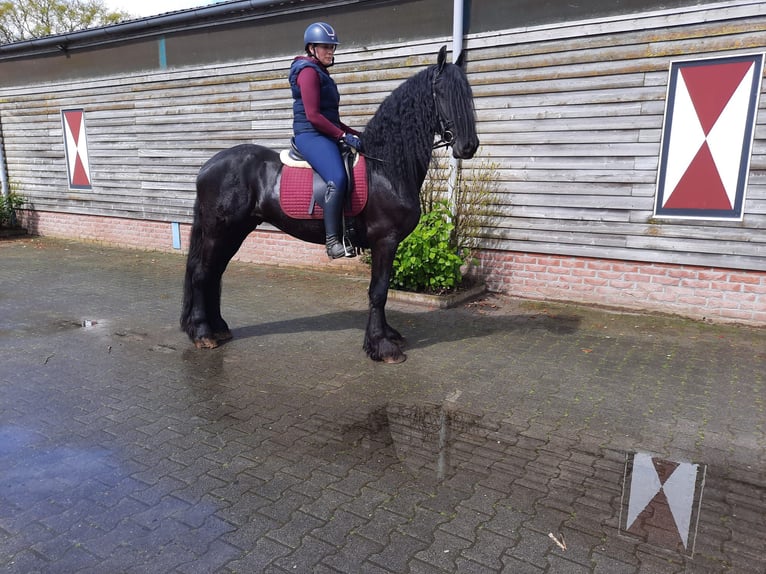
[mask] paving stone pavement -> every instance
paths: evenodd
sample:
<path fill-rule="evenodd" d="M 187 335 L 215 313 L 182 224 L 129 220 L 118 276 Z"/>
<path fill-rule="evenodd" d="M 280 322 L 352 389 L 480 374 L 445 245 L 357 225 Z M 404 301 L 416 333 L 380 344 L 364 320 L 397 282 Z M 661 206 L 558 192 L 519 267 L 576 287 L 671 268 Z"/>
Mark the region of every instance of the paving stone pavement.
<path fill-rule="evenodd" d="M 0 571 L 12 573 L 253 573 L 257 572 L 378 573 L 588 573 L 765 572 L 766 528 L 766 388 L 766 330 L 519 300 L 490 295 L 456 309 L 436 311 L 389 303 L 388 319 L 408 338 L 408 361 L 398 366 L 368 361 L 361 348 L 367 306 L 365 281 L 340 274 L 232 263 L 224 277 L 223 310 L 236 338 L 217 350 L 197 351 L 178 327 L 184 259 L 180 254 L 139 252 L 39 237 L 0 241 Z"/>

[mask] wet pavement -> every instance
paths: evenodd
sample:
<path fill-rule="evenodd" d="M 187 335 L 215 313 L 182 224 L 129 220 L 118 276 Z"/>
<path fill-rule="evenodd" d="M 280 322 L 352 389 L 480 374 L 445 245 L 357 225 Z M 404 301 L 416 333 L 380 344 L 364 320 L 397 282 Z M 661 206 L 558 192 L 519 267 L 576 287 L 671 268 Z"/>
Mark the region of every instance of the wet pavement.
<path fill-rule="evenodd" d="M 436 311 L 390 302 L 387 318 L 408 340 L 408 360 L 400 366 L 372 363 L 361 349 L 366 316 L 366 282 L 356 276 L 232 263 L 224 277 L 223 310 L 236 338 L 217 350 L 197 351 L 178 327 L 184 259 L 180 254 L 146 253 L 57 240 L 26 238 L 0 241 L 0 571 L 13 573 L 446 572 L 570 573 L 765 572 L 766 528 L 766 329 L 725 326 L 488 296 L 456 309 Z"/>

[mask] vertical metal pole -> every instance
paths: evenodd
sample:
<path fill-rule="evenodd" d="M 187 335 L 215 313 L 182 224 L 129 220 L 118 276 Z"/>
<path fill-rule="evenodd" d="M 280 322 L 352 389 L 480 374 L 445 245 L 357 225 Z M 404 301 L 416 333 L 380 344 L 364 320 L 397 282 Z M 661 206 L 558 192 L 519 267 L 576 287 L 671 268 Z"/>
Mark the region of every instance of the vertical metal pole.
<path fill-rule="evenodd" d="M 464 0 L 454 0 L 453 15 L 453 63 L 456 62 L 462 50 L 464 23 Z"/>
<path fill-rule="evenodd" d="M 453 5 L 453 37 L 452 60 L 454 64 L 462 51 L 463 41 L 464 19 L 464 0 L 454 0 Z M 460 161 L 451 155 L 449 161 L 450 166 L 447 186 L 448 202 L 454 214 L 455 211 L 456 201 L 456 191 L 458 179 L 458 172 L 460 168 Z"/>

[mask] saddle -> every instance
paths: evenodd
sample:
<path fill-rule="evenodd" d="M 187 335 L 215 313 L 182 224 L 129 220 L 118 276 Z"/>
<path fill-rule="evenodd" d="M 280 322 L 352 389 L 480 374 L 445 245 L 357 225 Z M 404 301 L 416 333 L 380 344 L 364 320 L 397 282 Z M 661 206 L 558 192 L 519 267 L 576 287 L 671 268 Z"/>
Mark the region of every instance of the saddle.
<path fill-rule="evenodd" d="M 285 214 L 294 219 L 323 219 L 323 209 L 318 203 L 319 199 L 325 197 L 326 183 L 302 156 L 293 143 L 291 148 L 280 152 L 280 159 L 283 165 L 280 180 L 280 205 Z M 344 209 L 344 217 L 352 217 L 359 214 L 366 204 L 368 192 L 365 160 L 361 154 L 353 154 L 350 149 L 343 152 L 343 158 L 348 176 L 349 188 Z"/>

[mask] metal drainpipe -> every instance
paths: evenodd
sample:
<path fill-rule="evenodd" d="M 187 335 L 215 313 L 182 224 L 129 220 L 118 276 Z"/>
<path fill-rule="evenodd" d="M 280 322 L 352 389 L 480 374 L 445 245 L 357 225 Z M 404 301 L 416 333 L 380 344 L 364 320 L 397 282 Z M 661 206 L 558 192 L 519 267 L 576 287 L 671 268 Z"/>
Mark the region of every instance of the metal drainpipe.
<path fill-rule="evenodd" d="M 463 41 L 464 19 L 464 0 L 454 0 L 453 15 L 453 49 L 452 60 L 454 64 L 456 62 L 462 50 Z"/>
<path fill-rule="evenodd" d="M 454 0 L 453 5 L 453 47 L 452 60 L 454 64 L 462 51 L 464 23 L 464 0 Z M 451 155 L 449 161 L 449 178 L 447 186 L 448 202 L 454 211 L 456 200 L 455 196 L 456 192 L 459 171 L 461 166 L 460 160 Z"/>

